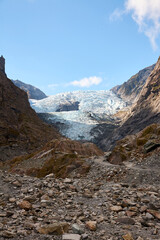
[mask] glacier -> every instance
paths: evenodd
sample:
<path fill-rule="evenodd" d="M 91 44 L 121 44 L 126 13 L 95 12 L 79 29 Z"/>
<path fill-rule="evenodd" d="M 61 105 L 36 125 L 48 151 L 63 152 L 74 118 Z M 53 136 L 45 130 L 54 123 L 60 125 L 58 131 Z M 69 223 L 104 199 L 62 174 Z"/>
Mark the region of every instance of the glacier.
<path fill-rule="evenodd" d="M 40 100 L 30 99 L 30 103 L 32 108 L 38 113 L 46 113 L 46 120 L 55 124 L 59 126 L 59 130 L 61 134 L 71 139 L 76 140 L 83 140 L 92 141 L 95 136 L 90 132 L 99 124 L 104 123 L 112 119 L 112 115 L 127 105 L 123 100 L 118 97 L 111 91 L 105 90 L 99 91 L 80 91 L 61 93 L 52 96 L 48 96 L 47 98 Z M 78 103 L 78 109 L 70 111 L 60 111 L 61 108 L 67 109 L 69 105 L 71 108 L 76 103 Z"/>

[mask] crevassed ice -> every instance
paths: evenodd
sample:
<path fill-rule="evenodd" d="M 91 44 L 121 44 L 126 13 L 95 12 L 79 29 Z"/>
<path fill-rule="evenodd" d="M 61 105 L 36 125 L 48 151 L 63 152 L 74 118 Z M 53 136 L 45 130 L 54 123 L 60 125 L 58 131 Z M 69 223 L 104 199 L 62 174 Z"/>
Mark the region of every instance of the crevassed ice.
<path fill-rule="evenodd" d="M 57 94 L 46 98 L 41 100 L 30 100 L 31 106 L 38 112 L 56 112 L 60 105 L 70 104 L 76 102 L 77 100 L 80 104 L 79 105 L 79 110 L 83 111 L 100 112 L 111 114 L 115 113 L 118 110 L 126 106 L 126 103 L 115 95 L 113 92 L 109 91 L 76 91 L 74 92 L 70 92 Z"/>
<path fill-rule="evenodd" d="M 66 126 L 61 129 L 59 129 L 62 134 L 72 139 L 79 140 L 79 139 L 92 140 L 93 136 L 92 137 L 90 133 L 93 128 L 98 124 L 101 119 L 107 119 L 108 116 L 125 107 L 126 103 L 115 95 L 112 91 L 76 91 L 74 92 L 70 92 L 57 94 L 53 96 L 50 96 L 44 99 L 40 100 L 30 100 L 30 104 L 35 111 L 39 113 L 50 113 L 50 119 L 54 123 L 60 122 Z M 56 112 L 61 105 L 67 105 L 75 102 L 79 102 L 79 111 L 60 112 Z"/>

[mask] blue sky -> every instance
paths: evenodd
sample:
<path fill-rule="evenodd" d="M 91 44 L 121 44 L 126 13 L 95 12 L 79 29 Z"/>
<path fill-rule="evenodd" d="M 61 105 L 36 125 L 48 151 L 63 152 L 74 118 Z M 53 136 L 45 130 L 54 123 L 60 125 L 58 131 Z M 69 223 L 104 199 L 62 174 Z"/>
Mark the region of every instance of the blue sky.
<path fill-rule="evenodd" d="M 6 71 L 9 78 L 14 79 L 18 79 L 24 82 L 38 87 L 48 95 L 69 91 L 80 90 L 107 90 L 116 85 L 122 83 L 127 80 L 138 71 L 156 62 L 159 56 L 160 38 L 160 0 L 73 0 L 0 0 L 0 13 L 1 17 L 0 26 L 1 31 L 0 44 L 0 54 L 3 54 L 6 59 Z"/>

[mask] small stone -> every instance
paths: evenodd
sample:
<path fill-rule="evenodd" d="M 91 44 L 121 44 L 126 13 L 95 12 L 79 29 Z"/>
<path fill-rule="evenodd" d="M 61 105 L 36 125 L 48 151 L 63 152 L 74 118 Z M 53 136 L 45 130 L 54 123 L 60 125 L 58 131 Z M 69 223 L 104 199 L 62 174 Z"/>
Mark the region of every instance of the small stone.
<path fill-rule="evenodd" d="M 143 206 L 140 208 L 140 212 L 142 212 L 142 213 L 146 211 L 147 210 L 147 206 Z"/>
<path fill-rule="evenodd" d="M 86 223 L 86 227 L 92 231 L 96 231 L 97 226 L 97 222 L 95 221 L 87 221 Z"/>
<path fill-rule="evenodd" d="M 129 233 L 127 234 L 123 236 L 122 236 L 124 240 L 134 240 L 131 234 Z"/>
<path fill-rule="evenodd" d="M 25 200 L 24 200 L 20 202 L 19 201 L 18 206 L 22 209 L 28 210 L 32 209 L 32 204 L 29 202 Z"/>
<path fill-rule="evenodd" d="M 153 235 L 157 235 L 158 233 L 158 229 L 155 228 L 153 232 Z"/>
<path fill-rule="evenodd" d="M 34 224 L 29 222 L 25 222 L 24 225 L 25 228 L 28 229 L 34 229 L 35 227 L 35 225 Z"/>
<path fill-rule="evenodd" d="M 66 184 L 72 183 L 72 180 L 68 178 L 65 178 L 64 181 L 64 183 L 68 183 Z"/>
<path fill-rule="evenodd" d="M 69 228 L 69 224 L 65 222 L 58 222 L 56 223 L 55 223 L 43 226 L 38 228 L 37 231 L 41 234 L 52 234 L 61 235 L 66 232 L 68 232 Z"/>
<path fill-rule="evenodd" d="M 140 221 L 142 226 L 147 227 L 149 227 L 149 224 L 146 222 L 148 221 L 146 221 L 143 219 Z"/>
<path fill-rule="evenodd" d="M 13 181 L 13 185 L 17 187 L 21 187 L 22 185 L 19 181 L 15 181 L 14 183 Z"/>
<path fill-rule="evenodd" d="M 49 173 L 51 174 L 46 175 L 45 178 L 54 178 L 54 173 Z"/>
<path fill-rule="evenodd" d="M 40 202 L 43 202 L 43 200 L 47 200 L 46 201 L 50 199 L 48 195 L 47 196 L 46 194 L 42 196 L 41 199 L 42 201 Z"/>
<path fill-rule="evenodd" d="M 16 202 L 16 198 L 9 198 L 9 202 L 13 203 Z"/>
<path fill-rule="evenodd" d="M 81 240 L 81 236 L 78 234 L 65 234 L 62 236 L 62 240 Z"/>
<path fill-rule="evenodd" d="M 4 237 L 5 238 L 13 238 L 17 235 L 11 231 L 6 231 L 8 230 L 4 231 L 1 233 L 0 232 L 0 236 Z"/>
<path fill-rule="evenodd" d="M 160 220 L 160 212 L 159 212 L 155 210 L 148 209 L 147 212 L 148 212 L 158 219 Z"/>
<path fill-rule="evenodd" d="M 111 211 L 113 211 L 117 212 L 122 211 L 122 207 L 120 206 L 113 206 L 109 209 L 111 209 Z"/>
<path fill-rule="evenodd" d="M 127 216 L 130 217 L 137 215 L 136 214 L 136 212 L 128 211 L 126 211 Z"/>
<path fill-rule="evenodd" d="M 146 218 L 150 220 L 155 218 L 153 216 L 152 214 L 151 216 L 151 214 L 147 212 L 146 214 Z"/>
<path fill-rule="evenodd" d="M 144 152 L 147 153 L 159 147 L 160 145 L 159 143 L 154 142 L 150 140 L 146 143 L 145 142 L 144 148 Z"/>
<path fill-rule="evenodd" d="M 9 217 L 13 215 L 14 213 L 15 212 L 7 211 L 6 214 L 7 217 Z"/>
<path fill-rule="evenodd" d="M 13 220 L 14 219 L 17 219 L 18 218 L 18 214 L 16 213 L 12 215 Z"/>
<path fill-rule="evenodd" d="M 6 217 L 6 213 L 4 212 L 1 213 L 0 211 L 0 217 Z"/>
<path fill-rule="evenodd" d="M 3 230 L 3 225 L 4 224 L 0 223 L 0 230 Z"/>
<path fill-rule="evenodd" d="M 128 205 L 129 205 L 127 200 L 123 200 L 121 204 L 122 207 L 128 207 Z"/>
<path fill-rule="evenodd" d="M 137 240 L 145 240 L 139 236 Z"/>
<path fill-rule="evenodd" d="M 73 223 L 72 228 L 73 233 L 77 234 L 81 234 L 85 232 L 83 230 L 78 224 L 74 224 Z"/>
<path fill-rule="evenodd" d="M 87 239 L 88 238 L 88 234 L 85 233 L 81 235 L 82 239 Z"/>
<path fill-rule="evenodd" d="M 130 225 L 134 225 L 135 223 L 135 222 L 132 218 L 126 217 L 120 217 L 116 219 L 115 220 L 115 221 L 120 223 L 123 224 Z"/>

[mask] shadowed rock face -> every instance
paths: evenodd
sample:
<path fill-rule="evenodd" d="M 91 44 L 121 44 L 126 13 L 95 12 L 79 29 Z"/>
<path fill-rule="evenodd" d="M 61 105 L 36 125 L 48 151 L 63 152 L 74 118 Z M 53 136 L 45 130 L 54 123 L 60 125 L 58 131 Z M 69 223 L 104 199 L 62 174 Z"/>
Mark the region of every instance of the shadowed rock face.
<path fill-rule="evenodd" d="M 14 85 L 11 80 L 8 79 L 4 73 L 0 70 L 0 154 L 0 160 L 4 160 L 16 155 L 17 154 L 24 153 L 30 151 L 40 146 L 53 138 L 59 137 L 59 135 L 55 129 L 50 127 L 41 121 L 38 117 L 35 112 L 30 106 L 26 93 Z"/>
<path fill-rule="evenodd" d="M 24 83 L 18 80 L 12 80 L 13 83 L 18 87 L 23 90 L 27 93 L 29 99 L 34 99 L 38 100 L 43 99 L 47 97 L 41 90 L 29 84 Z"/>
<path fill-rule="evenodd" d="M 78 101 L 74 101 L 76 102 L 61 105 L 59 107 L 56 111 L 56 112 L 69 111 L 74 111 L 79 110 L 79 102 Z"/>
<path fill-rule="evenodd" d="M 136 102 L 143 87 L 146 82 L 146 81 L 150 74 L 153 70 L 155 66 L 155 64 L 153 64 L 153 65 L 143 69 L 133 76 L 126 82 L 121 85 L 115 86 L 115 87 L 111 89 L 116 95 L 126 101 L 130 104 L 133 104 L 133 102 Z"/>
<path fill-rule="evenodd" d="M 116 141 L 121 139 L 126 136 L 130 134 L 134 134 L 140 131 L 146 127 L 147 126 L 153 123 L 160 123 L 160 57 L 154 69 L 151 73 L 147 80 L 145 85 L 140 93 L 138 101 L 133 105 L 124 123 L 111 134 L 113 135 L 108 138 L 107 134 L 108 133 L 104 131 L 103 139 L 99 142 L 99 146 L 103 149 L 105 150 L 109 149 L 114 145 Z"/>

